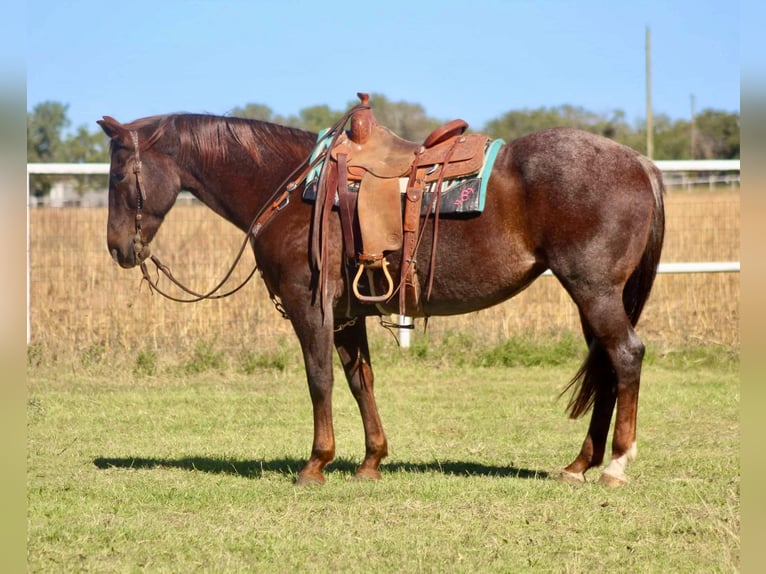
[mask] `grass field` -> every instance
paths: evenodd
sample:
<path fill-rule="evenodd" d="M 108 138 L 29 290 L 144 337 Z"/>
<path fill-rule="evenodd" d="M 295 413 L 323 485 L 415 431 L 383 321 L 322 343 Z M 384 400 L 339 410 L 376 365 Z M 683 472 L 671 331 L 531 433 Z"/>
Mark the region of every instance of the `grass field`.
<path fill-rule="evenodd" d="M 591 482 L 575 488 L 550 478 L 577 453 L 588 421 L 566 419 L 559 392 L 578 364 L 578 351 L 568 342 L 542 347 L 519 341 L 484 351 L 452 339 L 437 350 L 424 345 L 405 355 L 392 342 L 375 344 L 377 395 L 391 448 L 380 483 L 360 483 L 350 479 L 364 449 L 360 418 L 338 369 L 334 401 L 338 455 L 324 487 L 296 489 L 292 481 L 308 454 L 311 438 L 310 402 L 297 350 L 236 362 L 202 347 L 185 359 L 173 361 L 145 355 L 118 360 L 86 351 L 63 367 L 33 348 L 29 357 L 28 448 L 28 567 L 30 572 L 90 571 L 211 572 L 395 572 L 733 572 L 739 568 L 739 379 L 737 354 L 707 349 L 647 357 L 639 416 L 639 457 L 629 468 L 631 483 L 615 491 Z"/>

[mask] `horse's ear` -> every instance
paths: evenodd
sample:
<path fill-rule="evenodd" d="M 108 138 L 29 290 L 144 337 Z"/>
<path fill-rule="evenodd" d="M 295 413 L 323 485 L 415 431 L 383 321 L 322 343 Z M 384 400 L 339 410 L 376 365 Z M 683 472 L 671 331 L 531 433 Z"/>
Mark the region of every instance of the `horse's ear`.
<path fill-rule="evenodd" d="M 124 134 L 126 131 L 125 127 L 119 122 L 111 116 L 103 116 L 103 120 L 98 120 L 97 122 L 108 137 L 114 139 Z"/>

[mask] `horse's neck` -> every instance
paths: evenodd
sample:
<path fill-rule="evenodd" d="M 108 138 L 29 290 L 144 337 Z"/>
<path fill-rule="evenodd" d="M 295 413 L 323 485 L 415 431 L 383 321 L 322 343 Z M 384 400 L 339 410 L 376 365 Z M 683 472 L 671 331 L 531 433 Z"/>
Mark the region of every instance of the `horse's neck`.
<path fill-rule="evenodd" d="M 245 231 L 261 208 L 279 191 L 280 186 L 305 157 L 298 157 L 292 162 L 283 157 L 278 162 L 263 156 L 257 159 L 251 155 L 240 151 L 226 161 L 222 160 L 204 165 L 196 158 L 192 159 L 187 166 L 182 166 L 183 171 L 187 174 L 188 181 L 182 181 L 182 187 L 190 192 L 215 212 Z"/>

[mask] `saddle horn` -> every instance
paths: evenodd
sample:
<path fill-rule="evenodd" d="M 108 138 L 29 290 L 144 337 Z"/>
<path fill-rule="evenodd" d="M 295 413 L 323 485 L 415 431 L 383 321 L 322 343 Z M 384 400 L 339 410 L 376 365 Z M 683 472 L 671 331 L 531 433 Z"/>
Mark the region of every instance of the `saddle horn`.
<path fill-rule="evenodd" d="M 369 140 L 373 127 L 378 124 L 369 105 L 369 94 L 361 92 L 356 94 L 360 98 L 361 105 L 369 107 L 356 111 L 352 116 L 350 122 L 350 128 L 349 139 L 353 142 L 360 145 L 365 143 Z"/>

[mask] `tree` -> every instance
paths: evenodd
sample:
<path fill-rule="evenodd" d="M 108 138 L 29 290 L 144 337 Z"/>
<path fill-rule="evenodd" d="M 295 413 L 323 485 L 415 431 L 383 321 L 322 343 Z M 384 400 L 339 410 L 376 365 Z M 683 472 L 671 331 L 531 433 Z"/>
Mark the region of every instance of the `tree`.
<path fill-rule="evenodd" d="M 62 130 L 69 126 L 70 122 L 67 117 L 68 105 L 57 102 L 47 101 L 36 105 L 32 113 L 27 113 L 27 148 L 28 162 L 52 162 L 61 160 L 62 148 Z"/>
<path fill-rule="evenodd" d="M 31 114 L 27 112 L 27 162 L 55 162 L 63 160 L 62 137 L 62 130 L 70 125 L 67 116 L 68 105 L 57 102 L 47 101 L 36 105 Z M 51 176 L 36 175 L 30 177 L 30 192 L 36 196 L 47 195 L 57 177 Z"/>
<path fill-rule="evenodd" d="M 440 125 L 440 121 L 427 116 L 423 107 L 419 104 L 402 101 L 398 102 L 391 101 L 385 96 L 381 94 L 370 94 L 370 103 L 378 123 L 385 126 L 401 137 L 413 141 L 421 141 L 427 137 L 431 131 Z M 358 103 L 358 101 L 349 102 L 349 108 Z"/>
<path fill-rule="evenodd" d="M 299 117 L 291 116 L 286 124 L 313 132 L 318 132 L 333 125 L 340 119 L 344 112 L 331 110 L 327 105 L 320 105 L 301 109 L 298 116 Z"/>
<path fill-rule="evenodd" d="M 730 159 L 740 157 L 740 119 L 739 114 L 728 113 L 707 108 L 695 117 L 696 130 L 695 147 L 694 152 L 695 158 L 715 158 Z"/>
<path fill-rule="evenodd" d="M 110 162 L 109 139 L 101 130 L 89 132 L 85 125 L 81 125 L 73 135 L 65 139 L 62 145 L 61 161 L 72 163 L 106 163 Z M 76 178 L 76 191 L 81 195 L 87 191 L 108 185 L 108 177 L 101 175 L 87 175 Z"/>
<path fill-rule="evenodd" d="M 262 104 L 249 103 L 242 107 L 235 107 L 229 114 L 230 116 L 257 120 L 275 123 L 279 123 L 275 118 L 273 112 L 270 107 Z"/>
<path fill-rule="evenodd" d="M 675 159 L 691 159 L 691 133 L 690 122 L 683 120 L 679 120 L 672 122 L 668 116 L 660 114 L 654 116 L 654 159 L 660 160 Z"/>
<path fill-rule="evenodd" d="M 568 105 L 549 108 L 543 107 L 531 110 L 516 110 L 508 112 L 502 116 L 487 123 L 484 130 L 488 135 L 509 141 L 530 133 L 544 129 L 555 127 L 570 127 L 577 128 L 602 135 L 628 145 L 632 143 L 632 130 L 625 120 L 625 113 L 621 110 L 613 110 L 609 116 L 600 115 L 589 111 L 581 107 Z"/>
<path fill-rule="evenodd" d="M 109 140 L 103 132 L 99 131 L 89 132 L 86 126 L 82 125 L 77 130 L 74 135 L 70 136 L 63 142 L 61 155 L 62 161 L 74 163 L 97 162 L 109 162 Z"/>

